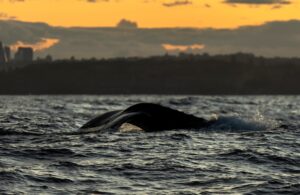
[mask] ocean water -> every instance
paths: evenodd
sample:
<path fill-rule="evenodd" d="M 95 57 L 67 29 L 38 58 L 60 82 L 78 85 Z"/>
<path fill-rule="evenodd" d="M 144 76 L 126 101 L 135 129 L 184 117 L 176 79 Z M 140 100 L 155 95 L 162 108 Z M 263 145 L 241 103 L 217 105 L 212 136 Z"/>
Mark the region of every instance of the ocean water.
<path fill-rule="evenodd" d="M 300 194 L 300 96 L 0 96 L 0 194 Z M 189 130 L 183 129 L 152 133 L 138 132 L 105 132 L 80 135 L 67 135 L 67 133 L 75 131 L 86 122 L 97 115 L 110 110 L 122 109 L 139 102 L 150 102 L 157 103 L 208 119 L 217 116 L 220 122 L 207 129 Z"/>

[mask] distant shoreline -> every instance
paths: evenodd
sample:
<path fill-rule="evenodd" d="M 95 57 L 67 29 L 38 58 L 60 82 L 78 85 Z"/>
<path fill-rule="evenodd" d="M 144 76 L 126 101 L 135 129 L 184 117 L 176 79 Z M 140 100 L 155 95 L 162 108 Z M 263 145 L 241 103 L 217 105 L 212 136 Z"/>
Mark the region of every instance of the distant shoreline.
<path fill-rule="evenodd" d="M 92 95 L 126 95 L 135 94 L 172 95 L 282 95 L 296 95 L 300 94 L 300 58 L 269 58 L 257 57 L 251 54 L 238 53 L 230 55 L 221 55 L 211 56 L 207 54 L 198 55 L 186 54 L 182 54 L 178 56 L 172 56 L 168 55 L 143 58 L 128 58 L 76 60 L 61 60 L 50 62 L 45 62 L 41 61 L 19 68 L 6 71 L 0 71 L 0 94 L 5 95 L 22 95 L 26 94 L 39 95 L 79 95 L 83 94 Z"/>

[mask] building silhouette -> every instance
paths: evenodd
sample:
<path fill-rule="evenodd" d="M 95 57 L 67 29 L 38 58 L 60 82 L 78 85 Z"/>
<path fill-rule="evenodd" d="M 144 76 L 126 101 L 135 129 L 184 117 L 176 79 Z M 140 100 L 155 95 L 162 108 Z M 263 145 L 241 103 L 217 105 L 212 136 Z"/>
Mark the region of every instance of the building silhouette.
<path fill-rule="evenodd" d="M 0 65 L 2 65 L 6 63 L 7 62 L 5 52 L 3 45 L 2 41 L 1 43 L 0 41 Z"/>
<path fill-rule="evenodd" d="M 0 69 L 14 68 L 15 67 L 26 65 L 33 62 L 34 52 L 33 48 L 29 47 L 19 47 L 16 52 L 13 52 L 9 46 L 8 45 L 4 45 L 0 40 Z M 14 54 L 14 58 L 12 57 L 13 55 Z"/>
<path fill-rule="evenodd" d="M 9 46 L 5 46 L 4 49 L 6 60 L 6 62 L 10 62 L 11 60 L 11 50 Z"/>
<path fill-rule="evenodd" d="M 30 47 L 19 47 L 16 53 L 15 54 L 15 62 L 28 63 L 32 62 L 33 60 L 33 53 L 34 53 L 32 48 Z"/>

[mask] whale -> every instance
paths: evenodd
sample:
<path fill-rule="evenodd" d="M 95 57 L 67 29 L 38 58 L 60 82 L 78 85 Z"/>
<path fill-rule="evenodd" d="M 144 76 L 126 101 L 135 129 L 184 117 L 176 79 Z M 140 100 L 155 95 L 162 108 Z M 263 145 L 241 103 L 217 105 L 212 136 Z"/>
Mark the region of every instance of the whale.
<path fill-rule="evenodd" d="M 167 130 L 184 129 L 197 129 L 204 128 L 209 126 L 215 122 L 215 120 L 208 120 L 189 114 L 158 104 L 150 103 L 138 103 L 127 108 L 123 110 L 119 110 L 111 111 L 104 113 L 96 117 L 89 121 L 81 127 L 79 129 L 77 133 L 86 133 L 99 132 L 108 130 L 112 130 L 116 131 L 120 129 L 124 124 L 128 124 L 138 128 L 143 131 L 148 132 L 154 132 Z"/>

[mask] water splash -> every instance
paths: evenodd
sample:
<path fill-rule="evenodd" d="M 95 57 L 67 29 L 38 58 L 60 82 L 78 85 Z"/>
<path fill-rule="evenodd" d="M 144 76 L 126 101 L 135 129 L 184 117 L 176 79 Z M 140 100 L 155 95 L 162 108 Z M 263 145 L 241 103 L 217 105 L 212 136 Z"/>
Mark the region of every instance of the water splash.
<path fill-rule="evenodd" d="M 242 116 L 238 115 L 238 114 L 234 116 L 221 116 L 217 119 L 216 123 L 212 125 L 209 129 L 211 130 L 215 130 L 236 131 L 260 131 L 274 128 L 274 127 L 278 126 L 277 122 L 273 120 L 266 118 L 258 109 L 253 117 L 246 118 L 242 118 Z M 216 118 L 216 116 L 213 117 Z"/>

